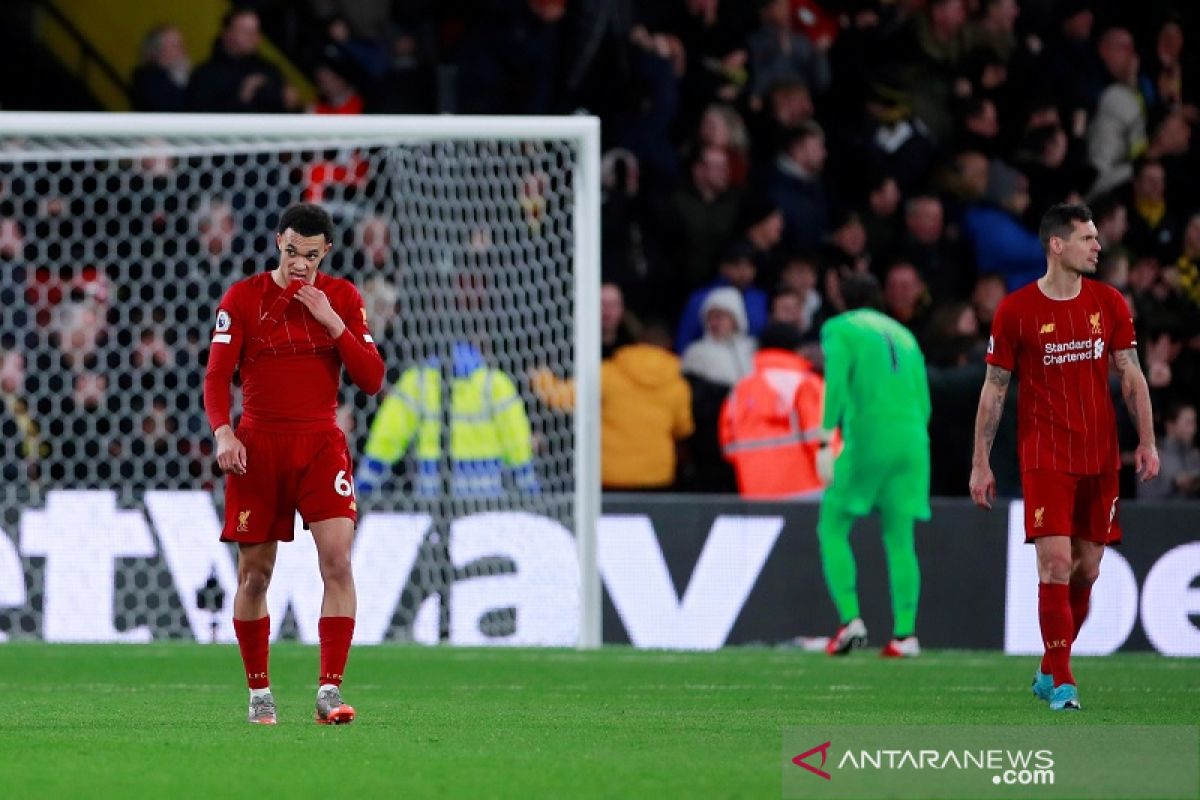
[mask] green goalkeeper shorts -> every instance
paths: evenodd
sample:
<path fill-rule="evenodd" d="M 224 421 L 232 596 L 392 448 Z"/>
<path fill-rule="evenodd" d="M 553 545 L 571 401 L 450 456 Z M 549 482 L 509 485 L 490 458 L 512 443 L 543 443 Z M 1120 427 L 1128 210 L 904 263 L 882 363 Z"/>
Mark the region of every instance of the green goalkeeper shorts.
<path fill-rule="evenodd" d="M 916 519 L 927 520 L 931 515 L 929 502 L 930 480 L 929 448 L 927 443 L 909 442 L 913 446 L 880 448 L 875 442 L 865 447 L 846 446 L 835 462 L 833 483 L 824 491 L 822 503 L 855 516 L 864 516 L 876 509 L 885 509 L 897 513 L 907 514 Z"/>

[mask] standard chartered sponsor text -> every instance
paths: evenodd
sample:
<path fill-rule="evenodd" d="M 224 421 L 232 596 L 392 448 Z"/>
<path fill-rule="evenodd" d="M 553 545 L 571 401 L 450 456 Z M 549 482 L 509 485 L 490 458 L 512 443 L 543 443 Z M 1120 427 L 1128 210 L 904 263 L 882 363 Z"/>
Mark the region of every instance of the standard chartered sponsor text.
<path fill-rule="evenodd" d="M 1047 342 L 1043 344 L 1044 350 L 1043 364 L 1047 366 L 1099 358 L 1102 353 L 1102 348 L 1097 340 L 1091 338 L 1064 342 Z"/>

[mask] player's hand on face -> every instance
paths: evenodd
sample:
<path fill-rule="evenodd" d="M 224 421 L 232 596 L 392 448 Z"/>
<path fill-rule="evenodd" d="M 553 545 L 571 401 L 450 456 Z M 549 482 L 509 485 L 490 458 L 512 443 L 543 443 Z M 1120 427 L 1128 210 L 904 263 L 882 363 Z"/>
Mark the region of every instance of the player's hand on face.
<path fill-rule="evenodd" d="M 332 307 L 326 294 L 312 285 L 305 285 L 298 290 L 295 296 L 308 310 L 317 321 L 326 328 L 335 339 L 345 328 L 344 322 Z"/>
<path fill-rule="evenodd" d="M 994 474 L 989 465 L 975 465 L 972 470 L 969 483 L 971 496 L 976 505 L 984 509 L 990 510 L 996 496 L 996 486 Z"/>
<path fill-rule="evenodd" d="M 223 472 L 244 475 L 247 470 L 247 455 L 245 446 L 231 430 L 227 429 L 217 436 L 217 462 Z"/>
<path fill-rule="evenodd" d="M 1156 446 L 1139 444 L 1134 453 L 1134 463 L 1135 471 L 1143 483 L 1156 477 L 1160 470 L 1160 461 Z"/>

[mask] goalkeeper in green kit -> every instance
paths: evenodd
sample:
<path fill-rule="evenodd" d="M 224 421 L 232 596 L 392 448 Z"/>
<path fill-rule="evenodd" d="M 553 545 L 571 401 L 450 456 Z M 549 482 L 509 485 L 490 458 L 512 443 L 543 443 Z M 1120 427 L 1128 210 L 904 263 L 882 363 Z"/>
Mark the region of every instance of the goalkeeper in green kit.
<path fill-rule="evenodd" d="M 827 584 L 841 620 L 838 630 L 825 648 L 830 655 L 842 655 L 867 644 L 867 630 L 860 617 L 854 557 L 849 538 L 854 520 L 879 509 L 891 592 L 895 635 L 882 651 L 884 657 L 910 657 L 920 654 L 914 630 L 921 579 L 914 544 L 914 521 L 930 519 L 929 492 L 930 475 L 928 425 L 931 407 L 923 356 L 914 336 L 900 323 L 876 310 L 881 304 L 878 282 L 869 273 L 854 273 L 841 277 L 841 290 L 847 311 L 827 321 L 821 330 L 826 387 L 822 427 L 826 443 L 818 454 L 818 469 L 827 485 L 821 503 L 818 526 L 821 560 Z M 828 440 L 838 427 L 845 445 L 836 459 Z"/>

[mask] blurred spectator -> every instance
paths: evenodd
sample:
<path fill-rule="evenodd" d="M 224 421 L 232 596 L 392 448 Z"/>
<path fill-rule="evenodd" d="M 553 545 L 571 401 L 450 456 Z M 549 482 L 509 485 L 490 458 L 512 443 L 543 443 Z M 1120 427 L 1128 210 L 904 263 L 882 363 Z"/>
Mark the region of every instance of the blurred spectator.
<path fill-rule="evenodd" d="M 902 198 L 898 185 L 894 177 L 886 172 L 873 172 L 868 179 L 866 201 L 862 216 L 862 220 L 867 236 L 867 246 L 872 253 L 885 253 L 893 250 L 898 239 L 900 226 L 899 211 Z"/>
<path fill-rule="evenodd" d="M 768 319 L 768 295 L 754 284 L 757 269 L 752 257 L 752 248 L 746 242 L 734 242 L 722 256 L 717 279 L 711 285 L 696 290 L 690 295 L 684 308 L 676 338 L 676 352 L 684 353 L 690 345 L 702 336 L 705 328 L 705 314 L 701 311 L 711 294 L 729 288 L 736 291 L 742 304 L 742 323 L 738 329 L 754 336 L 762 329 Z"/>
<path fill-rule="evenodd" d="M 1061 108 L 1063 124 L 1073 133 L 1077 133 L 1086 126 L 1088 117 L 1101 91 L 1108 81 L 1092 45 L 1092 34 L 1095 17 L 1089 0 L 1058 0 L 1053 7 L 1057 29 L 1048 37 L 1038 72 L 1044 75 Z"/>
<path fill-rule="evenodd" d="M 858 213 L 852 210 L 844 208 L 836 212 L 831 219 L 829 232 L 821 251 L 823 260 L 828 265 L 844 265 L 852 271 L 859 272 L 867 271 L 871 263 L 871 254 L 867 248 L 867 237 L 866 230 Z"/>
<path fill-rule="evenodd" d="M 186 110 L 188 81 L 191 71 L 191 65 L 180 29 L 174 25 L 160 25 L 148 32 L 143 41 L 138 65 L 133 74 L 131 92 L 132 105 L 135 110 L 149 112 L 178 112 Z"/>
<path fill-rule="evenodd" d="M 973 307 L 965 302 L 955 302 L 939 306 L 933 310 L 926 328 L 923 345 L 929 365 L 949 368 L 965 366 L 980 361 L 984 356 L 978 320 Z"/>
<path fill-rule="evenodd" d="M 917 114 L 911 94 L 876 81 L 872 86 L 873 94 L 867 97 L 864 138 L 867 142 L 863 168 L 886 172 L 894 176 L 902 193 L 908 196 L 923 190 L 928 178 L 928 173 L 937 152 L 937 140 L 923 119 Z"/>
<path fill-rule="evenodd" d="M 677 242 L 678 263 L 677 282 L 686 290 L 694 290 L 712 280 L 723 251 L 734 234 L 740 206 L 740 194 L 730 188 L 730 168 L 728 150 L 714 145 L 704 145 L 692 156 L 689 168 L 689 180 L 672 194 L 670 201 L 672 221 L 672 241 Z"/>
<path fill-rule="evenodd" d="M 388 20 L 388 8 L 377 8 L 369 15 L 360 14 L 369 6 L 389 5 L 369 2 L 349 2 L 336 4 L 342 7 L 334 11 L 330 8 L 326 14 L 319 10 L 317 15 L 325 20 L 325 31 L 327 39 L 323 52 L 326 57 L 332 56 L 339 61 L 351 61 L 356 74 L 366 80 L 373 81 L 380 79 L 388 69 L 388 57 L 387 50 L 383 43 L 391 27 Z M 317 0 L 316 5 L 329 6 L 333 4 Z"/>
<path fill-rule="evenodd" d="M 232 254 L 234 241 L 237 233 L 237 226 L 232 206 L 226 199 L 214 197 L 202 201 L 193 214 L 192 222 L 200 249 L 200 254 L 215 263 Z"/>
<path fill-rule="evenodd" d="M 935 139 L 948 139 L 954 130 L 951 109 L 953 89 L 969 47 L 965 26 L 967 21 L 964 0 L 930 0 L 922 13 L 916 13 L 905 32 L 906 56 L 904 70 L 906 74 L 905 83 L 911 94 L 914 114 L 929 128 Z"/>
<path fill-rule="evenodd" d="M 605 490 L 669 489 L 676 480 L 676 442 L 692 435 L 694 428 L 690 387 L 680 372 L 680 360 L 670 350 L 670 337 L 666 327 L 652 322 L 643 329 L 638 342 L 621 346 L 603 363 L 601 371 L 601 478 Z"/>
<path fill-rule="evenodd" d="M 147 328 L 141 331 L 137 345 L 132 355 L 132 363 L 137 370 L 148 371 L 161 370 L 174 365 L 175 361 L 171 348 L 167 343 L 162 331 L 156 328 Z"/>
<path fill-rule="evenodd" d="M 432 47 L 422 45 L 416 31 L 400 30 L 391 38 L 390 49 L 385 50 L 385 67 L 383 75 L 376 77 L 373 55 L 365 59 L 351 46 L 346 50 L 356 60 L 370 79 L 366 94 L 366 113 L 397 114 L 431 114 L 440 110 L 437 95 L 437 68 L 430 51 Z M 430 29 L 425 39 L 433 40 L 432 21 L 425 26 Z M 447 106 L 451 98 L 443 98 Z"/>
<path fill-rule="evenodd" d="M 761 131 L 760 140 L 765 143 L 777 141 L 782 133 L 812 121 L 815 109 L 809 85 L 800 78 L 779 80 L 768 88 L 764 110 L 765 118 L 765 126 Z"/>
<path fill-rule="evenodd" d="M 363 266 L 368 269 L 388 271 L 395 268 L 396 257 L 392 235 L 392 227 L 388 220 L 378 214 L 370 214 L 360 219 L 355 229 L 355 248 L 365 256 Z"/>
<path fill-rule="evenodd" d="M 1116 288 L 1120 291 L 1124 291 L 1128 287 L 1129 277 L 1129 261 L 1127 252 L 1118 248 L 1107 252 L 1102 250 L 1098 261 L 1096 277 L 1103 282 Z"/>
<path fill-rule="evenodd" d="M 1176 403 L 1168 408 L 1164 416 L 1164 435 L 1159 441 L 1161 469 L 1157 480 L 1138 484 L 1137 495 L 1139 499 L 1189 499 L 1200 498 L 1200 451 L 1195 444 L 1197 425 L 1197 412 L 1194 404 Z"/>
<path fill-rule="evenodd" d="M 733 464 L 741 496 L 756 499 L 817 497 L 824 486 L 816 469 L 816 455 L 821 443 L 819 438 L 825 383 L 799 351 L 803 339 L 795 327 L 781 323 L 771 323 L 761 333 L 752 373 L 737 383 L 724 402 L 721 413 L 719 436 L 725 458 Z"/>
<path fill-rule="evenodd" d="M 1152 160 L 1142 160 L 1137 166 L 1132 186 L 1128 232 L 1125 239 L 1130 248 L 1139 253 L 1153 253 L 1162 262 L 1173 260 L 1178 251 L 1178 240 L 1180 221 L 1173 209 L 1169 207 L 1166 191 L 1166 173 L 1162 163 Z"/>
<path fill-rule="evenodd" d="M 908 261 L 916 267 L 934 299 L 941 300 L 963 299 L 973 284 L 975 272 L 972 257 L 961 241 L 951 236 L 947 226 L 944 204 L 936 195 L 923 194 L 912 197 L 905 203 L 903 236 L 893 257 Z"/>
<path fill-rule="evenodd" d="M 981 11 L 979 18 L 967 25 L 968 49 L 987 48 L 1004 62 L 1008 62 L 1014 55 L 1019 45 L 1016 30 L 1016 23 L 1021 11 L 1017 0 L 983 0 L 979 4 Z"/>
<path fill-rule="evenodd" d="M 788 325 L 799 333 L 803 333 L 808 327 L 806 319 L 804 304 L 801 295 L 791 288 L 785 286 L 778 289 L 772 294 L 770 302 L 770 314 L 767 327 L 778 323 Z"/>
<path fill-rule="evenodd" d="M 317 114 L 332 114 L 351 115 L 362 114 L 364 109 L 364 99 L 359 89 L 364 79 L 355 64 L 333 47 L 328 47 L 314 68 L 313 77 L 317 90 L 318 98 L 311 111 Z"/>
<path fill-rule="evenodd" d="M 198 67 L 192 75 L 188 87 L 188 110 L 202 112 L 248 112 L 263 113 L 299 110 L 300 102 L 296 89 L 285 82 L 277 67 L 258 55 L 261 38 L 259 17 L 252 9 L 235 9 L 227 13 L 222 21 L 221 33 L 214 43 L 210 59 Z"/>
<path fill-rule="evenodd" d="M 601 285 L 600 300 L 600 315 L 601 349 L 602 358 L 610 358 L 618 349 L 632 344 L 639 340 L 641 328 L 635 317 L 626 310 L 621 288 L 613 283 L 605 283 Z"/>
<path fill-rule="evenodd" d="M 1090 159 L 1099 174 L 1092 188 L 1093 193 L 1107 191 L 1129 180 L 1132 175 L 1132 161 L 1147 146 L 1147 124 L 1145 112 L 1145 100 L 1138 88 L 1138 58 L 1132 35 L 1123 28 L 1110 28 L 1101 37 L 1097 51 L 1112 81 L 1100 96 L 1097 108 L 1088 130 L 1088 143 Z"/>
<path fill-rule="evenodd" d="M 893 263 L 886 271 L 883 289 L 884 312 L 907 327 L 919 341 L 923 338 L 930 311 L 930 301 L 928 291 L 917 270 L 911 263 L 901 262 Z"/>
<path fill-rule="evenodd" d="M 1145 71 L 1152 88 L 1150 107 L 1151 116 L 1156 118 L 1170 111 L 1182 108 L 1186 104 L 1194 104 L 1197 99 L 1197 65 L 1191 53 L 1184 53 L 1185 37 L 1183 27 L 1178 19 L 1169 18 L 1162 23 L 1156 34 L 1153 47 L 1148 49 Z"/>
<path fill-rule="evenodd" d="M 1099 240 L 1102 246 L 1102 252 L 1124 247 L 1124 240 L 1128 231 L 1128 210 L 1115 194 L 1102 195 L 1091 202 L 1090 206 L 1097 229 Z"/>
<path fill-rule="evenodd" d="M 783 243 L 784 225 L 785 225 L 783 213 L 776 205 L 752 192 L 743 206 L 740 223 L 744 226 L 744 238 L 752 250 L 752 257 L 758 269 L 758 277 L 761 286 L 771 287 L 777 278 L 784 258 Z"/>
<path fill-rule="evenodd" d="M 802 256 L 794 256 L 789 258 L 779 276 L 776 293 L 790 292 L 794 295 L 800 306 L 799 316 L 801 332 L 807 332 L 813 329 L 814 323 L 823 305 L 823 301 L 818 286 L 818 271 L 815 263 L 809 258 Z M 774 309 L 771 315 L 772 319 L 781 319 Z"/>
<path fill-rule="evenodd" d="M 970 302 L 977 318 L 980 330 L 984 332 L 990 331 L 995 312 L 1000 302 L 1006 296 L 1007 291 L 1004 279 L 1000 276 L 992 273 L 985 273 L 978 278 L 972 291 Z"/>
<path fill-rule="evenodd" d="M 1045 255 L 1038 235 L 1024 228 L 1021 219 L 1030 204 L 1026 178 L 1021 173 L 1001 162 L 995 161 L 990 164 L 985 202 L 969 206 L 964 216 L 964 228 L 974 246 L 976 263 L 980 271 L 997 273 L 1004 276 L 1009 291 L 1019 288 L 1040 276 L 1045 271 Z"/>
<path fill-rule="evenodd" d="M 0 480 L 12 483 L 23 483 L 38 479 L 37 464 L 43 453 L 39 426 L 34 419 L 25 396 L 26 373 L 24 356 L 19 352 L 4 347 L 0 352 Z"/>
<path fill-rule="evenodd" d="M 721 407 L 732 385 L 749 373 L 753 366 L 754 340 L 745 334 L 746 326 L 745 309 L 741 294 L 731 286 L 710 291 L 700 312 L 705 326 L 705 337 L 690 345 L 683 355 L 682 368 L 691 388 L 695 431 L 687 446 L 691 458 L 684 485 L 691 491 L 729 493 L 736 492 L 736 480 L 731 466 L 722 458 L 718 434 Z"/>
<path fill-rule="evenodd" d="M 397 304 L 399 293 L 394 283 L 383 275 L 378 274 L 367 278 L 362 284 L 364 306 L 371 329 L 378 340 L 388 340 L 396 333 L 395 328 L 398 319 Z"/>
<path fill-rule="evenodd" d="M 668 257 L 658 255 L 655 244 L 669 237 L 650 234 L 655 226 L 646 224 L 643 218 L 648 216 L 640 189 L 640 169 L 637 158 L 625 148 L 613 148 L 602 157 L 601 257 L 602 277 L 620 287 L 630 307 L 637 313 L 655 312 L 655 304 L 662 303 L 659 313 L 668 308 L 672 313 L 684 300 L 688 288 L 677 284 L 668 288 L 667 284 L 673 276 L 670 269 L 659 262 L 671 263 Z M 671 228 L 668 220 L 663 227 Z"/>
<path fill-rule="evenodd" d="M 746 312 L 742 294 L 731 285 L 709 291 L 705 296 L 698 315 L 703 325 L 703 337 L 687 346 L 683 353 L 682 368 L 685 373 L 728 387 L 749 373 L 755 348 L 754 339 L 748 335 Z"/>
<path fill-rule="evenodd" d="M 1081 201 L 1080 188 L 1092 185 L 1096 172 L 1083 158 L 1080 151 L 1072 152 L 1066 132 L 1059 125 L 1047 125 L 1031 129 L 1027 134 L 1020 150 L 1017 154 L 1017 165 L 1028 178 L 1031 209 L 1038 214 L 1056 203 Z"/>
<path fill-rule="evenodd" d="M 712 147 L 721 149 L 727 157 L 728 165 L 728 182 L 731 187 L 739 188 L 745 185 L 748 176 L 750 152 L 750 142 L 746 126 L 741 117 L 732 106 L 722 103 L 713 103 L 706 107 L 700 119 L 697 132 L 697 149 Z"/>
<path fill-rule="evenodd" d="M 829 202 L 822 175 L 827 155 L 824 133 L 816 123 L 807 123 L 790 133 L 785 140 L 767 180 L 766 192 L 769 198 L 782 212 L 784 220 L 784 241 L 794 249 L 814 249 L 820 244 L 829 217 Z"/>
<path fill-rule="evenodd" d="M 962 132 L 958 139 L 961 147 L 980 152 L 991 158 L 998 157 L 1000 149 L 1000 123 L 995 103 L 986 97 L 974 97 L 967 100 L 964 105 L 962 121 Z"/>
<path fill-rule="evenodd" d="M 751 81 L 749 89 L 751 97 L 759 101 L 773 84 L 783 80 L 801 80 L 819 94 L 827 89 L 831 81 L 827 52 L 830 42 L 822 41 L 816 44 L 791 29 L 789 0 L 760 0 L 760 27 L 750 35 L 746 43 L 749 56 Z"/>
<path fill-rule="evenodd" d="M 1182 238 L 1181 254 L 1175 264 L 1178 270 L 1179 290 L 1192 305 L 1194 314 L 1200 315 L 1200 211 L 1196 211 L 1188 220 Z"/>
<path fill-rule="evenodd" d="M 548 113 L 554 103 L 559 71 L 556 67 L 559 49 L 565 3 L 539 0 L 496 0 L 479 6 L 466 20 L 467 30 L 458 46 L 457 112 L 475 114 L 502 113 Z"/>

